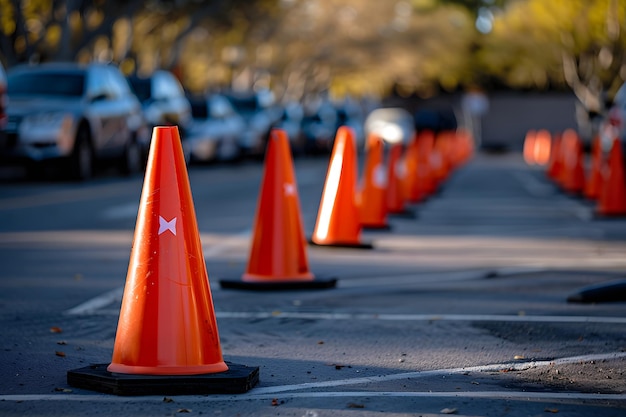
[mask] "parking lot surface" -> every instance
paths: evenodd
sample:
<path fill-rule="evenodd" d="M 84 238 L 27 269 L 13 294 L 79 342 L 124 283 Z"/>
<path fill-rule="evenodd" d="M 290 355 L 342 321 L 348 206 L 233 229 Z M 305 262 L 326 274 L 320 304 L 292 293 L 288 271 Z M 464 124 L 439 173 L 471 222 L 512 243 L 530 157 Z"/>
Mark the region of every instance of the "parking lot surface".
<path fill-rule="evenodd" d="M 191 414 L 234 416 L 426 416 L 443 415 L 478 416 L 620 416 L 626 414 L 626 302 L 568 303 L 568 297 L 590 286 L 621 280 L 626 270 L 626 219 L 594 218 L 594 203 L 562 194 L 540 168 L 526 166 L 519 154 L 479 154 L 452 174 L 437 194 L 409 208 L 414 215 L 390 217 L 391 230 L 362 232 L 362 240 L 372 243 L 373 249 L 306 247 L 311 272 L 320 277 L 337 277 L 337 288 L 293 291 L 246 291 L 220 288 L 219 279 L 240 279 L 247 263 L 261 163 L 193 169 L 189 172 L 224 360 L 260 368 L 260 382 L 246 394 L 118 396 L 72 387 L 66 381 L 67 371 L 93 364 L 110 363 L 142 180 L 100 179 L 90 184 L 7 182 L 0 184 L 0 263 L 0 324 L 3 328 L 0 391 L 0 414 L 10 416 L 126 415 L 141 416 Z M 309 236 L 314 225 L 328 160 L 322 158 L 295 160 L 304 227 Z"/>

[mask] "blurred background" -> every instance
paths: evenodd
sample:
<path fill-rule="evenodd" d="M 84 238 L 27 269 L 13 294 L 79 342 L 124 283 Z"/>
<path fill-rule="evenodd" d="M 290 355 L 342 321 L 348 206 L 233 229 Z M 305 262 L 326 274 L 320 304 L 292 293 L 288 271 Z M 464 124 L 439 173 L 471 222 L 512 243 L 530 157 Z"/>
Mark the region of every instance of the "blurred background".
<path fill-rule="evenodd" d="M 0 60 L 6 71 L 19 64 L 58 61 L 114 63 L 127 77 L 147 77 L 162 69 L 174 75 L 199 116 L 206 119 L 211 113 L 209 95 L 219 93 L 228 96 L 235 111 L 238 105 L 274 109 L 264 117 L 273 126 L 290 127 L 295 118 L 294 146 L 301 151 L 317 151 L 325 123 L 331 127 L 354 120 L 355 127 L 376 106 L 400 106 L 414 114 L 417 126 L 463 125 L 472 131 L 478 146 L 494 149 L 521 149 L 526 131 L 541 128 L 557 131 L 575 127 L 588 148 L 626 76 L 626 2 L 619 0 L 407 0 L 392 1 L 329 0 L 0 0 Z M 224 153 L 231 159 L 241 152 L 259 152 L 250 138 Z M 223 105 L 215 110 L 219 116 L 232 111 Z M 197 157 L 211 152 L 200 146 Z M 245 98 L 253 97 L 253 103 L 244 104 Z M 332 115 L 324 108 L 333 107 Z"/>

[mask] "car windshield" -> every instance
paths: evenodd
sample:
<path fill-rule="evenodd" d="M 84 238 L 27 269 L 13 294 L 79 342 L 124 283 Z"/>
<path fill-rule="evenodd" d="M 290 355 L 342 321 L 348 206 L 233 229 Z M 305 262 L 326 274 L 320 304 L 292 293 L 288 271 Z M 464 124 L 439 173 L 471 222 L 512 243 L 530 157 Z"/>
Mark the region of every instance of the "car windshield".
<path fill-rule="evenodd" d="M 228 98 L 234 107 L 242 113 L 253 113 L 257 111 L 258 107 L 257 102 L 255 98 L 243 97 L 229 96 Z"/>
<path fill-rule="evenodd" d="M 145 102 L 150 99 L 152 95 L 151 92 L 151 82 L 149 78 L 131 77 L 128 79 L 132 89 L 135 94 L 141 102 Z"/>
<path fill-rule="evenodd" d="M 191 107 L 192 117 L 195 119 L 206 119 L 209 117 L 208 110 L 208 106 L 206 100 L 193 100 L 191 103 Z"/>
<path fill-rule="evenodd" d="M 27 95 L 66 96 L 75 97 L 79 97 L 83 95 L 84 91 L 85 78 L 84 74 L 73 73 L 43 72 L 27 72 L 23 73 L 10 74 L 8 77 L 8 96 Z"/>

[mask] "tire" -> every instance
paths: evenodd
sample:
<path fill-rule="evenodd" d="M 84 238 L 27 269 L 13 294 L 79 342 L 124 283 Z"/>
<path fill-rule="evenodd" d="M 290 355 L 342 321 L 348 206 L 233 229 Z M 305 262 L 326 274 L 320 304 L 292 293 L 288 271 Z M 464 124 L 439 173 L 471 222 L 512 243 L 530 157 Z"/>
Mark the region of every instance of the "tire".
<path fill-rule="evenodd" d="M 84 124 L 78 130 L 74 147 L 70 160 L 70 174 L 73 180 L 84 181 L 93 177 L 94 171 L 94 154 L 89 130 Z"/>
<path fill-rule="evenodd" d="M 128 142 L 125 148 L 122 158 L 120 166 L 123 175 L 133 175 L 138 173 L 142 170 L 144 163 L 144 159 L 143 157 L 144 153 L 142 148 L 138 142 L 134 138 Z"/>

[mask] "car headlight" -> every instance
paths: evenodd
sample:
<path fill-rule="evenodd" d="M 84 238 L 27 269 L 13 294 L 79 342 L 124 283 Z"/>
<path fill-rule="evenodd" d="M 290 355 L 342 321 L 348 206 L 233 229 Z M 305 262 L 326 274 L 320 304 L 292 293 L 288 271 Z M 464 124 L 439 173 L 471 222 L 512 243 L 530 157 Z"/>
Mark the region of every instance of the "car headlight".
<path fill-rule="evenodd" d="M 45 112 L 26 116 L 23 120 L 20 126 L 20 135 L 24 135 L 26 141 L 31 141 L 55 143 L 63 153 L 70 152 L 73 146 L 73 132 L 74 118 L 70 113 L 64 112 Z"/>

